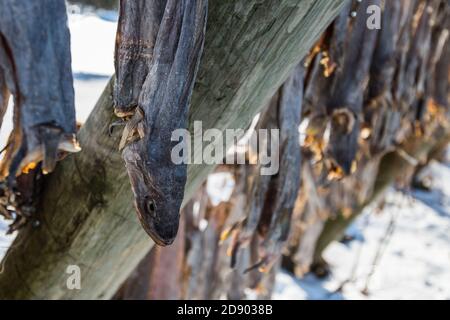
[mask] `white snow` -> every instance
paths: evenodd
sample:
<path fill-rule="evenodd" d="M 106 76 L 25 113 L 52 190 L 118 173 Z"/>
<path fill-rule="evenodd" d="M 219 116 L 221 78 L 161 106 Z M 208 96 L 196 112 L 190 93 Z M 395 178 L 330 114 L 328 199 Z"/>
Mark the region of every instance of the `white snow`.
<path fill-rule="evenodd" d="M 387 204 L 381 212 L 375 214 L 370 208 L 347 231 L 357 239 L 347 244 L 335 242 L 325 251 L 325 256 L 331 267 L 332 274 L 328 279 L 320 280 L 309 274 L 302 279 L 295 279 L 286 272 L 280 272 L 277 277 L 274 299 L 429 299 L 450 299 L 450 165 L 434 163 L 429 170 L 433 180 L 432 192 L 424 192 L 414 191 L 410 196 L 393 190 L 389 192 Z M 82 14 L 74 10 L 69 19 L 72 41 L 73 69 L 75 77 L 76 107 L 78 120 L 85 121 L 108 80 L 114 71 L 113 56 L 117 14 L 110 12 L 105 12 Z M 229 177 L 219 174 L 208 180 L 208 192 L 215 195 L 214 202 L 226 200 L 230 195 L 233 185 Z M 394 218 L 394 231 L 381 257 L 369 284 L 368 296 L 361 293 L 371 270 L 375 254 L 393 216 Z M 0 259 L 15 236 L 5 236 L 6 224 L 0 217 Z M 11 128 L 11 109 L 6 116 L 0 135 L 0 144 L 4 144 Z M 346 284 L 341 292 L 335 292 L 346 279 L 350 278 L 359 251 L 360 253 L 353 282 Z"/>
<path fill-rule="evenodd" d="M 214 206 L 219 204 L 220 202 L 224 202 L 229 200 L 232 194 L 235 184 L 232 174 L 227 172 L 221 172 L 217 173 L 210 174 L 207 180 L 206 188 L 208 195 L 211 200 L 211 202 Z"/>
<path fill-rule="evenodd" d="M 111 75 L 114 71 L 114 50 L 115 42 L 116 22 L 103 19 L 97 15 L 91 14 L 87 15 L 83 14 L 69 14 L 69 26 L 71 33 L 72 63 L 72 69 L 75 74 L 81 73 L 103 75 Z"/>
<path fill-rule="evenodd" d="M 110 77 L 114 72 L 114 57 L 115 35 L 117 27 L 117 13 L 114 12 L 101 10 L 96 13 L 78 13 L 74 9 L 75 13 L 69 14 L 69 26 L 71 34 L 72 66 L 74 75 L 75 97 L 75 101 L 78 121 L 84 122 L 87 118 Z"/>

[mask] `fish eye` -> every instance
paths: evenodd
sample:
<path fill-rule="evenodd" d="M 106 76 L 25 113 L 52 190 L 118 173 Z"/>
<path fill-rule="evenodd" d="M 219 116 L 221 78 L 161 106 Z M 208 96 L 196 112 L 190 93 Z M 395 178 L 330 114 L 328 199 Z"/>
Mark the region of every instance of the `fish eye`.
<path fill-rule="evenodd" d="M 156 207 L 154 202 L 153 200 L 149 200 L 147 203 L 147 208 L 150 213 L 154 213 L 156 211 Z"/>

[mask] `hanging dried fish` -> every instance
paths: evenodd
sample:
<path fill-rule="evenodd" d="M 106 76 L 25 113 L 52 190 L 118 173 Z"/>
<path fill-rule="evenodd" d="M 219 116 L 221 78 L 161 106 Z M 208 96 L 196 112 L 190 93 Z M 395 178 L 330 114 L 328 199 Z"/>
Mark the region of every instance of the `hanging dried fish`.
<path fill-rule="evenodd" d="M 172 162 L 171 151 L 176 142 L 171 141 L 172 132 L 177 129 L 186 128 L 190 98 L 203 48 L 207 11 L 207 0 L 169 0 L 155 2 L 149 9 L 144 6 L 143 1 L 139 4 L 133 4 L 129 1 L 121 1 L 121 11 L 129 14 L 121 18 L 119 29 L 116 62 L 118 84 L 115 95 L 116 115 L 129 117 L 122 139 L 123 156 L 135 197 L 135 204 L 139 218 L 145 230 L 158 245 L 167 245 L 172 243 L 178 230 L 180 208 L 183 198 L 187 172 L 186 164 L 177 165 Z M 151 24 L 144 21 L 158 16 L 158 12 L 163 13 L 162 17 L 157 19 L 161 21 L 156 38 L 154 41 L 156 26 L 150 28 L 150 35 L 143 36 L 146 31 L 142 28 Z M 135 46 L 125 45 L 130 39 L 141 44 L 136 55 Z M 127 7 L 137 5 L 141 8 L 146 8 L 147 15 Z M 126 77 L 138 73 L 127 90 Z M 153 46 L 151 57 L 146 55 L 142 58 L 142 52 L 147 52 L 146 46 Z M 135 71 L 144 60 L 150 64 L 142 71 Z M 135 38 L 128 34 L 122 35 L 123 30 L 139 33 Z M 146 72 L 147 76 L 141 87 L 142 77 Z M 120 99 L 123 92 L 131 92 Z M 136 26 L 135 19 L 141 22 Z M 130 111 L 134 110 L 132 117 Z M 137 96 L 137 108 L 135 105 Z"/>
<path fill-rule="evenodd" d="M 337 74 L 341 72 L 343 63 L 345 39 L 347 34 L 347 27 L 349 23 L 349 18 L 351 2 L 348 2 L 344 7 L 336 19 L 324 34 L 320 42 L 313 50 L 319 50 L 312 62 L 311 66 L 307 66 L 309 70 L 305 80 L 305 93 L 303 114 L 308 117 L 308 125 L 306 131 L 305 145 L 313 152 L 315 160 L 322 160 L 326 143 L 324 135 L 328 123 L 327 102 L 330 98 L 331 90 Z"/>
<path fill-rule="evenodd" d="M 369 68 L 376 42 L 377 30 L 370 30 L 366 25 L 367 17 L 366 13 L 369 5 L 376 5 L 380 6 L 381 2 L 380 0 L 374 1 L 363 1 L 359 6 L 357 10 L 357 15 L 353 25 L 345 51 L 344 63 L 341 71 L 336 76 L 332 95 L 328 103 L 328 112 L 331 117 L 330 137 L 327 152 L 331 158 L 335 161 L 337 166 L 346 174 L 350 174 L 353 162 L 355 158 L 358 147 L 358 139 L 362 114 L 363 95 L 367 82 Z"/>
<path fill-rule="evenodd" d="M 258 226 L 258 233 L 262 236 L 264 240 L 260 245 L 260 251 L 263 251 L 262 258 L 264 264 L 259 267 L 262 271 L 267 271 L 279 256 L 288 238 L 293 210 L 300 186 L 301 156 L 298 130 L 301 120 L 301 111 L 303 96 L 304 69 L 301 67 L 297 67 L 290 79 L 284 84 L 282 88 L 277 115 L 280 131 L 280 169 L 278 174 L 272 177 L 263 211 Z"/>
<path fill-rule="evenodd" d="M 421 3 L 415 15 L 415 19 L 418 19 L 417 25 L 413 25 L 413 32 L 414 36 L 406 58 L 405 70 L 403 74 L 404 90 L 401 96 L 400 101 L 403 113 L 409 111 L 417 97 L 422 96 L 424 91 L 425 80 L 424 75 L 427 64 L 428 56 L 430 53 L 432 26 L 440 0 L 433 0 Z"/>
<path fill-rule="evenodd" d="M 270 176 L 258 176 L 258 171 L 249 171 L 252 181 L 249 186 L 247 216 L 242 225 L 238 227 L 231 244 L 232 266 L 236 263 L 236 258 L 239 248 L 252 242 L 255 244 L 253 258 L 257 259 L 247 271 L 257 268 L 262 271 L 268 271 L 280 255 L 282 248 L 287 240 L 290 227 L 291 217 L 300 184 L 300 145 L 298 129 L 300 124 L 303 95 L 304 67 L 299 65 L 291 77 L 286 81 L 272 100 L 268 108 L 260 119 L 259 128 L 270 129 L 278 128 L 280 131 L 279 150 L 270 150 L 271 153 L 275 152 L 280 161 L 278 174 Z"/>
<path fill-rule="evenodd" d="M 126 1 L 120 1 L 120 13 L 116 38 L 115 58 L 116 78 L 114 92 L 115 112 L 117 116 L 122 117 L 133 115 L 135 109 L 138 105 L 139 95 L 152 63 L 155 44 L 167 0 L 144 1 L 146 0 Z"/>
<path fill-rule="evenodd" d="M 370 69 L 370 77 L 364 109 L 365 132 L 361 134 L 364 139 L 370 139 L 370 150 L 372 154 L 384 151 L 394 143 L 394 131 L 400 124 L 400 118 L 397 108 L 393 108 L 393 100 L 391 92 L 392 85 L 394 78 L 396 64 L 399 54 L 397 47 L 401 29 L 400 25 L 402 10 L 400 1 L 386 1 L 383 13 L 382 22 L 382 28 L 379 33 L 377 45 L 374 52 Z"/>
<path fill-rule="evenodd" d="M 396 108 L 400 109 L 401 97 L 405 89 L 407 84 L 404 80 L 407 67 L 408 55 L 409 48 L 411 44 L 413 19 L 417 9 L 423 2 L 418 0 L 402 1 L 402 14 L 400 20 L 400 34 L 398 42 L 398 47 L 399 55 L 395 72 L 394 77 L 393 85 L 391 89 Z"/>
<path fill-rule="evenodd" d="M 448 46 L 450 22 L 448 20 L 448 16 L 450 12 L 450 7 L 438 2 L 434 2 L 428 9 L 434 13 L 430 18 L 430 33 L 428 37 L 429 41 L 429 53 L 423 55 L 426 59 L 418 70 L 420 71 L 417 76 L 418 90 L 417 95 L 419 102 L 415 104 L 416 109 L 413 109 L 414 115 L 416 133 L 419 128 L 419 134 L 425 134 L 432 128 L 427 124 L 438 118 L 439 122 L 445 122 L 443 114 L 445 106 L 446 94 L 448 93 L 444 92 L 448 83 L 445 79 L 448 74 L 448 62 L 449 58 L 446 50 Z"/>
<path fill-rule="evenodd" d="M 386 1 L 382 17 L 382 26 L 383 26 L 379 32 L 378 41 L 373 56 L 370 67 L 370 79 L 368 87 L 368 99 L 376 99 L 384 95 L 391 87 L 393 76 L 395 70 L 396 54 L 396 48 L 399 36 L 400 25 L 399 24 L 401 12 L 401 3 L 398 1 Z"/>
<path fill-rule="evenodd" d="M 450 86 L 448 78 L 450 67 L 450 36 L 449 32 L 450 28 L 450 22 L 448 22 L 447 34 L 447 38 L 445 43 L 442 48 L 442 52 L 438 61 L 437 60 L 435 75 L 434 74 L 433 98 L 434 102 L 438 105 L 443 107 L 448 113 L 449 103 L 449 98 Z"/>
<path fill-rule="evenodd" d="M 11 155 L 5 157 L 1 164 L 4 174 L 8 174 L 10 184 L 14 185 L 15 176 L 19 174 L 30 166 L 35 166 L 38 162 L 43 161 L 42 169 L 45 173 L 53 170 L 60 152 L 76 152 L 80 150 L 75 138 L 76 127 L 75 118 L 73 79 L 71 70 L 70 47 L 70 38 L 67 22 L 66 8 L 63 0 L 54 1 L 50 0 L 37 1 L 17 0 L 0 1 L 0 11 L 2 15 L 0 22 L 0 67 L 5 71 L 7 87 L 14 97 L 15 106 L 14 117 L 14 130 L 6 151 Z"/>

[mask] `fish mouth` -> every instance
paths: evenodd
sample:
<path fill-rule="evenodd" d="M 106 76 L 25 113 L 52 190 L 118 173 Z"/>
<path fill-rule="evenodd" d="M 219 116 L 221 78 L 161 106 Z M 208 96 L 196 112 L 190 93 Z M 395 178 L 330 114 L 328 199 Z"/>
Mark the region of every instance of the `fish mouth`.
<path fill-rule="evenodd" d="M 175 240 L 177 232 L 175 230 L 175 226 L 178 230 L 178 221 L 172 221 L 168 220 L 164 216 L 167 212 L 162 208 L 157 208 L 157 204 L 154 203 L 156 199 L 160 205 L 160 200 L 166 201 L 156 196 L 151 190 L 151 189 L 144 174 L 136 169 L 137 168 L 129 164 L 128 163 L 127 167 L 133 192 L 135 197 L 134 204 L 138 218 L 144 230 L 157 245 L 164 246 L 171 245 Z"/>
<path fill-rule="evenodd" d="M 154 226 L 153 219 L 156 219 L 153 217 L 143 209 L 138 200 L 135 200 L 135 205 L 138 218 L 142 226 L 145 231 L 156 244 L 160 246 L 167 246 L 172 245 L 177 235 L 169 238 L 161 236 Z"/>
<path fill-rule="evenodd" d="M 176 209 L 170 199 L 160 190 L 156 189 L 155 183 L 149 173 L 151 170 L 146 164 L 145 156 L 140 152 L 141 142 L 130 144 L 124 148 L 122 154 L 130 181 L 131 186 L 134 196 L 134 206 L 139 220 L 144 230 L 157 245 L 164 246 L 171 245 L 174 241 L 178 232 L 179 222 L 179 207 L 176 215 L 174 211 Z"/>
<path fill-rule="evenodd" d="M 172 245 L 175 239 L 176 238 L 168 239 L 170 240 L 160 238 L 156 232 L 151 231 L 151 230 L 146 228 L 142 222 L 141 223 L 144 228 L 144 229 L 146 232 L 155 243 L 156 244 L 163 247 Z"/>

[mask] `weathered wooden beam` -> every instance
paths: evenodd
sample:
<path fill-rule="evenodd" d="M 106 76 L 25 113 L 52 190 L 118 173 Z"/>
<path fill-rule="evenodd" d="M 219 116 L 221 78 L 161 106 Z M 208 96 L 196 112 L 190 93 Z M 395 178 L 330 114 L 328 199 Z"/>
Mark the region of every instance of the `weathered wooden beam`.
<path fill-rule="evenodd" d="M 109 84 L 88 120 L 79 133 L 79 139 L 83 149 L 82 153 L 69 157 L 57 166 L 56 172 L 48 178 L 38 213 L 40 224 L 37 228 L 30 226 L 20 232 L 3 262 L 3 271 L 0 275 L 0 299 L 30 298 L 61 299 L 109 299 L 153 244 L 137 222 L 132 205 L 132 195 L 125 169 L 117 149 L 118 137 L 112 138 L 108 137 L 108 127 L 113 118 L 112 97 L 112 86 Z M 205 50 L 191 104 L 190 123 L 201 120 L 204 128 L 246 128 L 254 116 L 284 81 L 339 11 L 345 0 L 332 1 L 326 0 L 235 0 L 231 1 L 211 0 L 209 8 Z M 188 169 L 188 180 L 185 196 L 186 202 L 214 167 L 203 165 L 191 165 Z M 81 290 L 67 290 L 66 281 L 69 276 L 66 272 L 68 265 L 78 265 L 81 270 Z"/>

